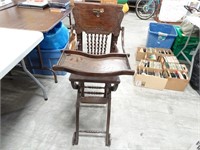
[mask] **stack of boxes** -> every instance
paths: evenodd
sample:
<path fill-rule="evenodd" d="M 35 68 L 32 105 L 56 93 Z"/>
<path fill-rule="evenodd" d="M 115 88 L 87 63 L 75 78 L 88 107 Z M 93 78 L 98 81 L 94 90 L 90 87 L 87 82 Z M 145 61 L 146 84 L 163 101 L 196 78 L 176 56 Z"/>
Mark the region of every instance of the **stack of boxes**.
<path fill-rule="evenodd" d="M 171 50 L 170 49 L 160 48 L 153 48 L 139 47 L 137 48 L 136 61 L 140 61 L 137 67 L 137 71 L 135 77 L 135 85 L 139 86 L 144 87 L 162 90 L 165 89 L 180 91 L 184 91 L 185 87 L 188 85 L 189 81 L 188 72 L 187 68 L 184 64 L 180 64 L 178 60 Z"/>

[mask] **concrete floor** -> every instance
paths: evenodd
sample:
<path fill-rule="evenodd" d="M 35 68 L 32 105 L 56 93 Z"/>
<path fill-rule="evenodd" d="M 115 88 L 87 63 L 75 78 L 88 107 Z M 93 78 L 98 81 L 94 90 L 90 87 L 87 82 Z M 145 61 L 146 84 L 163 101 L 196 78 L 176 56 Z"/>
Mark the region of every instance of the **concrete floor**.
<path fill-rule="evenodd" d="M 33 81 L 30 80 L 23 72 L 17 71 L 13 71 L 14 76 L 12 80 L 8 77 L 1 80 L 1 150 L 189 150 L 200 138 L 200 96 L 188 85 L 184 92 L 179 92 L 167 90 L 162 91 L 137 87 L 133 83 L 133 76 L 121 76 L 121 82 L 117 91 L 112 94 L 112 109 L 110 130 L 112 139 L 110 147 L 106 147 L 104 138 L 100 137 L 91 137 L 81 136 L 77 146 L 72 146 L 72 137 L 75 130 L 75 107 L 76 91 L 73 90 L 68 79 L 69 74 L 58 77 L 58 83 L 56 84 L 51 76 L 36 76 L 44 84 L 48 94 L 49 100 L 44 102 L 42 92 Z M 137 46 L 145 46 L 148 30 L 149 22 L 154 20 L 143 21 L 138 19 L 132 11 L 124 16 L 123 25 L 125 28 L 125 50 L 131 54 L 130 61 L 132 68 L 136 68 L 135 54 Z M 105 113 L 106 109 L 96 108 L 81 108 L 80 125 L 82 129 L 105 129 Z"/>

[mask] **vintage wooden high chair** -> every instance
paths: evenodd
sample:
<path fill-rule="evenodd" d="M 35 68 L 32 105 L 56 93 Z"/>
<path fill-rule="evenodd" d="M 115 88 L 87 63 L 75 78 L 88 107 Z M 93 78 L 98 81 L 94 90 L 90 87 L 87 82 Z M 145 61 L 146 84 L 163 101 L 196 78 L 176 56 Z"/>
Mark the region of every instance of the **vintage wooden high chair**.
<path fill-rule="evenodd" d="M 77 49 L 73 51 L 69 50 L 63 51 L 62 55 L 57 65 L 53 67 L 54 70 L 67 71 L 72 73 L 69 78 L 71 82 L 72 87 L 77 90 L 76 115 L 76 130 L 74 134 L 73 141 L 73 145 L 78 144 L 79 136 L 79 132 L 94 133 L 105 133 L 105 142 L 108 147 L 111 143 L 109 130 L 110 126 L 111 102 L 111 92 L 116 90 L 120 82 L 119 75 L 134 75 L 134 71 L 130 67 L 128 60 L 128 54 L 125 53 L 124 48 L 124 29 L 121 24 L 124 14 L 122 11 L 122 6 L 110 4 L 105 4 L 80 2 L 75 4 L 73 10 L 73 14 L 75 22 L 74 30 L 77 36 Z M 82 103 L 95 105 L 96 104 L 102 104 L 107 105 L 107 112 L 106 131 L 85 131 L 79 130 L 79 119 L 80 107 Z M 122 49 L 120 52 L 117 46 L 117 42 L 121 31 L 121 39 Z"/>

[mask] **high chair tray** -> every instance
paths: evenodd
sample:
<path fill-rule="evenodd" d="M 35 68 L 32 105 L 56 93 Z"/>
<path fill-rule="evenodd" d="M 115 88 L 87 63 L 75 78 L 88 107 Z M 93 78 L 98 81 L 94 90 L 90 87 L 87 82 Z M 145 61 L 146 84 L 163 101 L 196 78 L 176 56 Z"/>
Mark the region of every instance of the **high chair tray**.
<path fill-rule="evenodd" d="M 100 55 L 93 55 L 78 51 L 64 50 L 66 51 L 63 51 L 60 59 L 57 64 L 53 66 L 53 70 L 58 71 L 65 71 L 79 75 L 90 76 L 106 76 L 125 75 L 134 75 L 134 71 L 132 70 L 131 69 L 128 61 L 127 54 L 112 53 L 108 54 Z"/>

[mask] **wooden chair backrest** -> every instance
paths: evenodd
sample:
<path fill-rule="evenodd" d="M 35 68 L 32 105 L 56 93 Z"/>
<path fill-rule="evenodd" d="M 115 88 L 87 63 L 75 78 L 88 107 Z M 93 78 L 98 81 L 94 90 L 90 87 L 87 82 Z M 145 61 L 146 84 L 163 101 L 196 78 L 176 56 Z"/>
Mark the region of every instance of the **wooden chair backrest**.
<path fill-rule="evenodd" d="M 106 4 L 79 2 L 80 3 L 75 3 L 75 5 L 73 9 L 73 14 L 75 22 L 75 26 L 74 28 L 76 32 L 77 36 L 77 41 L 79 42 L 78 49 L 79 50 L 83 51 L 83 38 L 86 37 L 87 53 L 96 54 L 101 54 L 113 52 L 115 51 L 114 47 L 114 43 L 117 43 L 118 37 L 120 33 L 121 28 L 121 24 L 124 14 L 122 11 L 122 6 L 118 5 Z M 106 51 L 108 44 L 107 43 L 109 39 L 108 35 L 111 35 L 110 39 L 111 41 L 110 47 L 108 52 L 106 52 L 107 50 Z"/>

